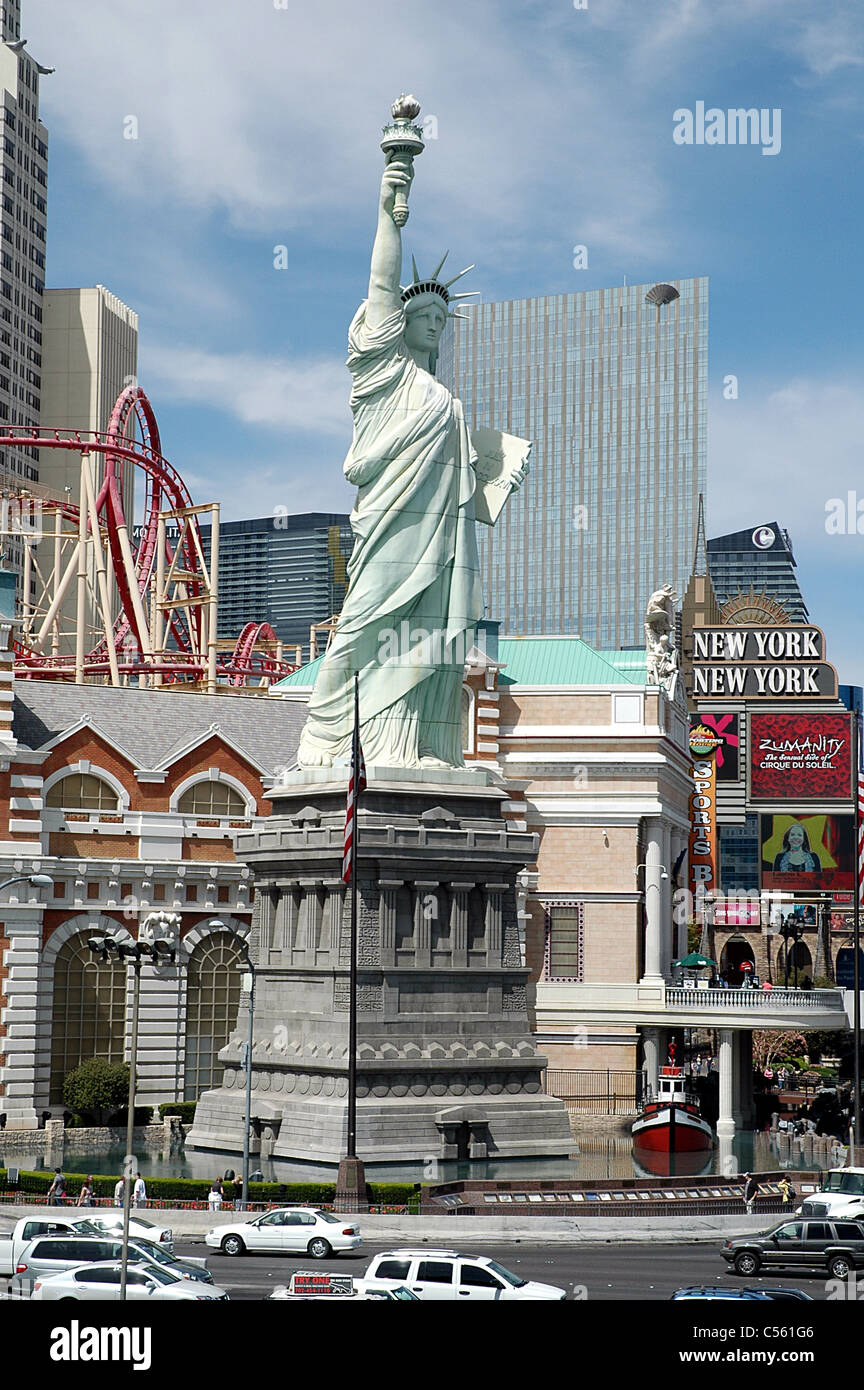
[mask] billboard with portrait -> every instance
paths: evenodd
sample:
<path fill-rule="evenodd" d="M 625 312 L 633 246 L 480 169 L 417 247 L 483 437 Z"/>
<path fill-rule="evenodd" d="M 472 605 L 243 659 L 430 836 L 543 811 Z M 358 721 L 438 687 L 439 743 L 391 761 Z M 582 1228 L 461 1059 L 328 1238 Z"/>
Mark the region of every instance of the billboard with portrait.
<path fill-rule="evenodd" d="M 788 804 L 810 801 L 852 801 L 852 727 L 850 714 L 842 712 L 817 713 L 754 713 L 750 715 L 749 733 L 750 797 L 756 801 L 782 801 Z"/>
<path fill-rule="evenodd" d="M 854 888 L 854 818 L 850 815 L 784 813 L 760 816 L 761 888 L 795 892 L 845 890 Z"/>

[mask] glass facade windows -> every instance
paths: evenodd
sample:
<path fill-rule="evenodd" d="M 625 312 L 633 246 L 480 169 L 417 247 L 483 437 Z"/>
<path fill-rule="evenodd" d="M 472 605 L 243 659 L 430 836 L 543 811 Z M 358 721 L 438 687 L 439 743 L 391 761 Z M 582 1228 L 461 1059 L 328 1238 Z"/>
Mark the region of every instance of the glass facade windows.
<path fill-rule="evenodd" d="M 197 815 L 242 817 L 246 815 L 247 806 L 242 796 L 235 789 L 219 781 L 202 780 L 186 790 L 178 799 L 177 808 L 180 813 Z"/>
<path fill-rule="evenodd" d="M 724 893 L 736 891 L 753 891 L 759 889 L 760 853 L 758 815 L 748 814 L 743 825 L 719 825 L 720 887 Z"/>
<path fill-rule="evenodd" d="M 220 1086 L 223 1069 L 218 1059 L 218 1051 L 225 1046 L 237 1023 L 242 969 L 242 955 L 236 942 L 227 933 L 221 932 L 206 937 L 196 945 L 190 957 L 187 975 L 187 1009 L 185 1047 L 184 1100 L 195 1101 L 206 1090 Z"/>
<path fill-rule="evenodd" d="M 582 903 L 557 903 L 545 905 L 546 925 L 545 961 L 544 974 L 546 979 L 553 979 L 582 981 L 584 973 L 584 914 Z"/>
<path fill-rule="evenodd" d="M 67 1075 L 84 1061 L 97 1057 L 115 1063 L 124 1061 L 127 974 L 125 964 L 111 957 L 105 964 L 91 954 L 87 942 L 93 931 L 87 929 L 70 938 L 61 948 L 55 961 L 52 1006 L 50 1082 L 49 1104 L 63 1105 L 63 1083 Z"/>
<path fill-rule="evenodd" d="M 118 794 L 106 781 L 92 774 L 72 773 L 62 778 L 49 789 L 45 798 L 45 807 L 79 810 L 93 810 L 114 811 L 118 810 Z"/>
<path fill-rule="evenodd" d="M 667 578 L 683 593 L 691 564 L 697 502 L 706 482 L 707 280 L 674 281 L 681 298 L 660 310 L 644 301 L 648 286 L 629 286 L 576 294 L 474 306 L 443 340 L 438 375 L 465 404 L 469 424 L 490 424 L 535 441 L 531 469 L 524 488 L 511 499 L 496 528 L 477 527 L 487 613 L 513 634 L 575 632 L 604 648 L 639 643 L 646 597 Z M 576 505 L 586 508 L 581 526 L 573 516 Z M 663 500 L 675 496 L 676 506 L 664 511 Z"/>

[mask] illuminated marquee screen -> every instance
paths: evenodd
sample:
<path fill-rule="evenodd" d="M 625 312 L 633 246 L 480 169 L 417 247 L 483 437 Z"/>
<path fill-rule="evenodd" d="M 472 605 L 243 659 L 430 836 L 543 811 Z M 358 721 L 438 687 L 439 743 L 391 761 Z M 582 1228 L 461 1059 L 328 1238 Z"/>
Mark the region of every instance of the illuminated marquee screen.
<path fill-rule="evenodd" d="M 837 800 L 852 801 L 852 727 L 850 714 L 839 712 L 821 715 L 813 713 L 752 713 L 750 717 L 750 795 L 753 800 L 791 802 Z"/>
<path fill-rule="evenodd" d="M 854 887 L 854 819 L 852 815 L 812 814 L 766 814 L 760 817 L 761 869 L 761 888 L 800 891 L 850 890 Z"/>

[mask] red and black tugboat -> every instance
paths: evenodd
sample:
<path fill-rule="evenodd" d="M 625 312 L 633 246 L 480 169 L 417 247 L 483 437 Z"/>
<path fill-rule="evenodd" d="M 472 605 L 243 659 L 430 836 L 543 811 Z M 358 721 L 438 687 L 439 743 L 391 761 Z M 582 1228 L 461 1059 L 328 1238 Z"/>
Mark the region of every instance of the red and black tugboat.
<path fill-rule="evenodd" d="M 657 1095 L 648 1099 L 632 1127 L 635 1151 L 664 1154 L 700 1153 L 711 1149 L 714 1135 L 710 1125 L 701 1115 L 698 1102 L 681 1067 L 674 1065 L 674 1048 L 670 1048 L 670 1065 L 660 1068 Z"/>

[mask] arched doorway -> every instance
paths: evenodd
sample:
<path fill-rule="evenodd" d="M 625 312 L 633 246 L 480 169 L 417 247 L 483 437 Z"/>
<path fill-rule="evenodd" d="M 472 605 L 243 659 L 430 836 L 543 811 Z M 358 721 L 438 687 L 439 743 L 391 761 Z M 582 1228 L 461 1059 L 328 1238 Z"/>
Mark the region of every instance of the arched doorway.
<path fill-rule="evenodd" d="M 799 987 L 807 977 L 812 982 L 814 973 L 812 956 L 809 948 L 804 941 L 798 941 L 789 946 L 782 947 L 779 953 L 779 967 L 782 974 L 782 984 L 789 987 Z"/>
<path fill-rule="evenodd" d="M 755 955 L 749 942 L 742 934 L 736 934 L 728 939 L 723 948 L 720 960 L 721 975 L 726 979 L 731 987 L 740 987 L 748 977 L 756 973 Z"/>
<path fill-rule="evenodd" d="M 223 1069 L 217 1054 L 227 1042 L 237 1023 L 240 998 L 243 955 L 234 936 L 226 932 L 214 931 L 196 944 L 188 960 L 184 1084 L 184 1100 L 196 1101 L 204 1091 L 219 1086 Z"/>
<path fill-rule="evenodd" d="M 120 1064 L 124 1059 L 127 977 L 126 964 L 112 957 L 104 964 L 92 954 L 87 944 L 93 927 L 73 934 L 61 947 L 55 959 L 52 997 L 49 1105 L 63 1105 L 63 1083 L 67 1074 L 92 1057 Z"/>

